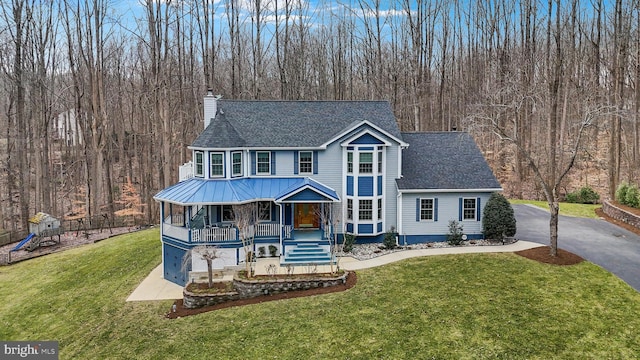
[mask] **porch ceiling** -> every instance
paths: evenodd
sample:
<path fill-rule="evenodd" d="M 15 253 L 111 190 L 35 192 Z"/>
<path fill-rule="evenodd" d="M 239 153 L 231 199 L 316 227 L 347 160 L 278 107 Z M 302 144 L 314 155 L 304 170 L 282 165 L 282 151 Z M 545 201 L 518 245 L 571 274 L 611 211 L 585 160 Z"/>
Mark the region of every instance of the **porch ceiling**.
<path fill-rule="evenodd" d="M 296 178 L 250 178 L 219 180 L 213 180 L 198 178 L 192 178 L 178 183 L 164 189 L 154 196 L 155 201 L 162 201 L 184 206 L 193 205 L 222 204 L 232 204 L 245 203 L 258 200 L 276 200 L 286 198 L 306 189 L 311 189 L 325 197 L 334 201 L 339 201 L 337 194 L 334 190 L 312 179 L 298 177 Z"/>

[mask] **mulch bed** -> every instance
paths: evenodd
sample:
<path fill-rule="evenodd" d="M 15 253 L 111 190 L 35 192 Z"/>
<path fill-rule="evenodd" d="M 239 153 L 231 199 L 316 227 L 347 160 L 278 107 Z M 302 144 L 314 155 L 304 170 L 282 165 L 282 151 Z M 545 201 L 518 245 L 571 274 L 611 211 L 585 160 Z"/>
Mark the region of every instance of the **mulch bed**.
<path fill-rule="evenodd" d="M 176 311 L 174 312 L 170 309 L 166 316 L 167 318 L 172 319 L 183 317 L 226 308 L 256 304 L 271 301 L 318 295 L 344 291 L 353 287 L 357 281 L 357 275 L 352 271 L 347 274 L 346 283 L 334 286 L 287 292 L 270 295 L 266 295 L 248 299 L 242 299 L 204 307 L 195 309 L 188 309 L 183 307 L 183 300 L 179 299 L 174 302 L 176 306 Z"/>
<path fill-rule="evenodd" d="M 540 262 L 549 264 L 566 266 L 567 265 L 575 265 L 585 260 L 577 255 L 562 249 L 557 248 L 557 256 L 551 256 L 550 246 L 544 246 L 520 251 L 514 253 L 521 256 L 526 258 Z"/>

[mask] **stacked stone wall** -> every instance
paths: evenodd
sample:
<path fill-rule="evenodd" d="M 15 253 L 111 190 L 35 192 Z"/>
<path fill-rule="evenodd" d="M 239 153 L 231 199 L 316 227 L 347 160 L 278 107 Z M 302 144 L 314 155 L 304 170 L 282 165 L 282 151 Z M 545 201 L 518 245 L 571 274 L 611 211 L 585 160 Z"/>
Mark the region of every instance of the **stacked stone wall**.
<path fill-rule="evenodd" d="M 296 278 L 250 279 L 235 277 L 233 281 L 233 285 L 234 291 L 230 292 L 214 294 L 198 294 L 190 292 L 185 289 L 183 292 L 183 306 L 186 308 L 198 308 L 206 306 L 214 305 L 233 300 L 252 298 L 260 296 L 299 290 L 306 290 L 314 288 L 330 287 L 346 283 L 348 273 L 333 277 L 323 277 L 325 276 Z"/>
<path fill-rule="evenodd" d="M 603 212 L 607 215 L 619 221 L 621 221 L 637 228 L 640 229 L 640 217 L 617 206 L 607 201 L 605 201 L 602 208 Z"/>

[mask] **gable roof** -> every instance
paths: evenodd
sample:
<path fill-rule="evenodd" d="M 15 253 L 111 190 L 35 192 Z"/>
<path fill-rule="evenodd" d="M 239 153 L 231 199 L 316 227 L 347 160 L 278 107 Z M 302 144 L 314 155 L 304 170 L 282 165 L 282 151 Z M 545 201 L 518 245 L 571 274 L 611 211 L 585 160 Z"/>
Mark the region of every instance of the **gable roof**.
<path fill-rule="evenodd" d="M 257 101 L 235 100 L 219 100 L 217 104 L 218 112 L 210 124 L 196 139 L 190 146 L 196 148 L 216 148 L 249 147 L 260 148 L 299 147 L 308 148 L 321 146 L 356 124 L 366 120 L 398 139 L 402 138 L 392 109 L 387 101 Z"/>
<path fill-rule="evenodd" d="M 395 180 L 399 190 L 417 190 L 421 189 L 430 190 L 501 190 L 501 186 L 472 137 L 468 134 L 463 132 L 431 132 L 427 133 L 402 133 L 402 139 L 411 145 L 402 151 L 402 178 Z"/>

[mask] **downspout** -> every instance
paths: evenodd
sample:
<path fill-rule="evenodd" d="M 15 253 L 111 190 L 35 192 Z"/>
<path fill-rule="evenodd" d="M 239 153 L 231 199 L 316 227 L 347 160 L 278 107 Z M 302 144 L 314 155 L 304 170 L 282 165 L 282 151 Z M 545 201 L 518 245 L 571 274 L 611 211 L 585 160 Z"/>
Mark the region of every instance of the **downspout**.
<path fill-rule="evenodd" d="M 396 213 L 397 217 L 396 221 L 397 229 L 398 234 L 401 234 L 403 232 L 402 225 L 402 192 L 398 190 L 397 199 L 397 209 Z M 405 241 L 406 243 L 406 239 L 405 237 Z"/>

